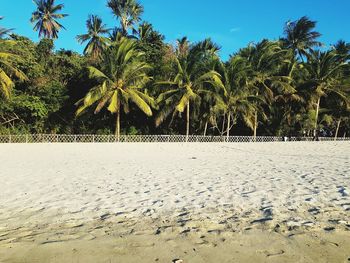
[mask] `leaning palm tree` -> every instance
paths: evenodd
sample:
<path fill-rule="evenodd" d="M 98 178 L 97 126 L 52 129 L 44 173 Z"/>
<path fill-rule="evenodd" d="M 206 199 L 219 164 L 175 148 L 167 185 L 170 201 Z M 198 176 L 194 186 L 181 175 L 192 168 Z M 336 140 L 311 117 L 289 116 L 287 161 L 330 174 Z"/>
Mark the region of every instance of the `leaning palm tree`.
<path fill-rule="evenodd" d="M 288 48 L 292 49 L 295 53 L 299 55 L 300 59 L 303 60 L 303 58 L 311 48 L 323 45 L 317 40 L 321 35 L 320 33 L 314 30 L 316 26 L 316 22 L 311 20 L 305 16 L 295 21 L 290 21 L 286 23 L 284 31 L 285 36 L 282 40 Z"/>
<path fill-rule="evenodd" d="M 10 33 L 12 29 L 8 29 L 1 27 L 0 28 L 0 39 L 4 38 L 6 36 L 10 34 L 8 33 Z M 4 19 L 2 18 L 4 17 L 0 17 L 0 20 Z"/>
<path fill-rule="evenodd" d="M 135 0 L 108 0 L 107 6 L 111 9 L 113 14 L 117 17 L 120 23 L 120 26 L 123 36 L 128 36 L 128 30 L 130 29 L 135 30 L 134 26 L 141 20 L 141 16 L 143 12 L 143 6 Z"/>
<path fill-rule="evenodd" d="M 3 96 L 6 99 L 10 98 L 11 91 L 15 85 L 13 78 L 14 77 L 21 81 L 23 81 L 27 80 L 27 78 L 25 74 L 15 66 L 16 62 L 20 61 L 21 59 L 18 55 L 12 54 L 8 52 L 5 50 L 0 50 L 0 92 Z M 13 45 L 13 41 L 3 41 L 2 39 L 3 44 Z"/>
<path fill-rule="evenodd" d="M 61 14 L 57 12 L 61 11 L 65 6 L 62 4 L 55 5 L 55 0 L 33 0 L 37 7 L 36 11 L 33 12 L 31 19 L 30 18 L 31 23 L 35 24 L 33 29 L 39 32 L 39 37 L 43 37 L 53 39 L 58 39 L 58 34 L 61 29 L 66 29 L 63 25 L 58 22 L 58 18 L 59 19 L 63 18 L 69 15 L 65 14 Z"/>
<path fill-rule="evenodd" d="M 155 106 L 152 98 L 141 90 L 150 79 L 146 72 L 151 68 L 148 64 L 143 61 L 144 53 L 139 51 L 136 47 L 137 45 L 135 40 L 124 38 L 119 42 L 114 44 L 104 51 L 102 59 L 102 67 L 99 69 L 92 67 L 88 67 L 90 78 L 95 80 L 98 84 L 89 91 L 84 98 L 78 101 L 77 105 L 80 105 L 76 113 L 77 117 L 90 107 L 95 105 L 95 114 L 99 113 L 103 107 L 107 106 L 108 111 L 116 115 L 116 126 L 115 133 L 118 139 L 120 138 L 120 117 L 122 108 L 126 114 L 130 111 L 129 102 L 131 101 L 148 116 L 152 115 L 151 106 Z"/>
<path fill-rule="evenodd" d="M 314 122 L 314 134 L 315 136 L 317 131 L 318 125 L 318 118 L 320 107 L 321 98 L 328 94 L 332 93 L 342 98 L 346 98 L 346 94 L 342 91 L 342 87 L 340 84 L 343 74 L 343 70 L 346 65 L 342 60 L 338 54 L 334 50 L 322 52 L 324 51 L 315 51 L 311 51 L 308 57 L 308 62 L 304 65 L 308 73 L 308 79 L 304 85 L 308 88 L 307 92 L 309 96 L 314 109 L 315 109 Z"/>
<path fill-rule="evenodd" d="M 216 88 L 221 87 L 220 75 L 213 70 L 209 70 L 198 67 L 199 60 L 201 54 L 207 50 L 199 52 L 196 45 L 190 48 L 186 39 L 182 39 L 178 44 L 176 51 L 175 64 L 176 62 L 177 68 L 176 75 L 173 80 L 158 82 L 158 85 L 167 89 L 159 95 L 157 102 L 163 107 L 156 118 L 156 126 L 158 126 L 167 118 L 172 114 L 174 118 L 177 113 L 183 113 L 186 109 L 186 141 L 188 141 L 190 130 L 190 117 L 191 103 L 200 102 L 200 94 L 209 88 Z"/>
<path fill-rule="evenodd" d="M 84 54 L 90 57 L 95 60 L 100 58 L 103 52 L 106 48 L 108 44 L 109 39 L 103 35 L 108 34 L 110 30 L 106 28 L 106 24 L 103 24 L 102 20 L 99 16 L 93 15 L 89 15 L 88 19 L 86 22 L 86 26 L 88 30 L 88 33 L 82 35 L 78 35 L 77 38 L 78 42 L 82 44 L 87 41 L 88 42 L 84 50 Z"/>

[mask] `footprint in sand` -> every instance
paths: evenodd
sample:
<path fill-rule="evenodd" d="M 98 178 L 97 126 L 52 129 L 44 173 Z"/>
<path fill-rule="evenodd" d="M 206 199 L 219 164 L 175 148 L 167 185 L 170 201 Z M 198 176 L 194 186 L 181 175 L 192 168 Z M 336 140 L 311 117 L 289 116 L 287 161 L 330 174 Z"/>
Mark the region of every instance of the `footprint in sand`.
<path fill-rule="evenodd" d="M 339 194 L 340 193 L 342 197 L 346 197 L 349 196 L 349 195 L 345 187 L 343 186 L 339 186 L 337 187 L 338 189 Z"/>
<path fill-rule="evenodd" d="M 263 250 L 261 251 L 256 251 L 257 253 L 261 253 L 266 255 L 266 257 L 269 257 L 280 256 L 286 253 L 285 252 L 284 250 L 272 251 Z"/>
<path fill-rule="evenodd" d="M 315 207 L 308 209 L 308 212 L 313 215 L 317 215 L 320 214 L 320 209 L 316 207 Z"/>

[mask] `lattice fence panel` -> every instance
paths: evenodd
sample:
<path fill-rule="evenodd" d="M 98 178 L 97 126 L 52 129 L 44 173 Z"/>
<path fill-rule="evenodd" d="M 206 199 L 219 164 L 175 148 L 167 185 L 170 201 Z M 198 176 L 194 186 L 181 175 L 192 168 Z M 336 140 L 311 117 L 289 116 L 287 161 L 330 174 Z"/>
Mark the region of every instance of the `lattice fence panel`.
<path fill-rule="evenodd" d="M 124 143 L 198 143 L 249 143 L 260 142 L 258 143 L 267 142 L 283 142 L 314 141 L 313 137 L 293 137 L 289 138 L 268 136 L 259 136 L 255 138 L 251 136 L 232 136 L 228 137 L 224 136 L 196 136 L 194 135 L 187 137 L 183 135 L 121 135 L 119 138 L 114 135 L 66 135 L 44 134 L 30 134 L 26 135 L 0 135 L 0 143 L 113 143 L 117 142 Z M 350 141 L 349 137 L 343 137 L 335 139 L 330 137 L 321 137 L 317 140 L 327 142 L 336 141 Z"/>

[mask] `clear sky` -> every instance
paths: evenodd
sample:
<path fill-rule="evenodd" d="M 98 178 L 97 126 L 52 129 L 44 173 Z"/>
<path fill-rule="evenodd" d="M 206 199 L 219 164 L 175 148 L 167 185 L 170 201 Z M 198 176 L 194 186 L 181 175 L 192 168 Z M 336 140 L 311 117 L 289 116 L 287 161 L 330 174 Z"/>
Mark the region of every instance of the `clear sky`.
<path fill-rule="evenodd" d="M 179 37 L 188 36 L 191 41 L 199 41 L 209 36 L 222 47 L 221 55 L 225 59 L 231 54 L 251 42 L 258 41 L 263 38 L 276 39 L 282 35 L 284 23 L 289 20 L 294 20 L 305 15 L 318 22 L 317 29 L 323 35 L 321 39 L 326 45 L 332 44 L 341 38 L 350 43 L 350 21 L 349 16 L 350 0 L 222 0 L 140 0 L 145 9 L 143 19 L 153 24 L 156 29 L 166 36 L 166 41 L 172 43 Z M 85 22 L 88 14 L 95 14 L 100 15 L 109 27 L 114 27 L 116 22 L 106 4 L 106 0 L 56 0 L 57 4 L 62 2 L 65 6 L 64 12 L 70 15 L 61 22 L 67 28 L 59 34 L 59 38 L 56 42 L 56 48 L 72 49 L 81 52 L 83 48 L 75 41 L 75 36 L 85 32 Z M 0 16 L 4 16 L 5 20 L 0 21 L 2 26 L 15 28 L 15 33 L 27 36 L 36 41 L 38 36 L 33 30 L 29 20 L 35 6 L 31 0 L 1 0 Z"/>

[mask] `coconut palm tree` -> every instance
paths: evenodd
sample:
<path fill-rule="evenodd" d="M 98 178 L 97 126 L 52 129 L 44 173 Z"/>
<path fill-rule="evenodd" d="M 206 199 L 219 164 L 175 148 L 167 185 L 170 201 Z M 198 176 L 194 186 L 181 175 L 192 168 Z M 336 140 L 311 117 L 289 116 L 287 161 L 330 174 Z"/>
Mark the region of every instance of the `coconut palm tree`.
<path fill-rule="evenodd" d="M 159 82 L 156 84 L 167 89 L 159 95 L 157 102 L 163 107 L 156 118 L 156 126 L 158 126 L 171 114 L 174 116 L 178 113 L 182 114 L 186 109 L 186 141 L 188 140 L 190 129 L 190 115 L 191 103 L 200 102 L 200 94 L 211 87 L 216 88 L 221 87 L 220 75 L 213 70 L 202 69 L 204 67 L 198 67 L 201 55 L 208 51 L 206 50 L 199 51 L 198 46 L 200 43 L 191 47 L 186 38 L 179 40 L 177 45 L 175 61 L 177 68 L 176 75 L 173 80 Z"/>
<path fill-rule="evenodd" d="M 345 122 L 350 120 L 350 86 L 346 83 L 341 83 L 342 91 L 345 96 L 341 97 L 334 93 L 330 93 L 327 98 L 324 111 L 325 115 L 322 119 L 327 121 L 328 119 L 328 124 L 334 125 L 335 129 L 334 140 L 337 140 L 341 126 Z"/>
<path fill-rule="evenodd" d="M 270 116 L 270 120 L 274 121 L 278 128 L 283 128 L 284 129 L 277 129 L 277 134 L 281 135 L 278 132 L 282 132 L 290 134 L 292 129 L 296 126 L 295 119 L 295 115 L 298 111 L 302 109 L 304 101 L 303 97 L 299 93 L 297 89 L 301 72 L 302 67 L 301 63 L 297 60 L 293 51 L 288 49 L 284 57 L 284 64 L 279 65 L 277 75 L 280 76 L 286 76 L 282 79 L 284 80 L 284 85 L 274 85 L 274 95 L 273 102 L 270 107 L 272 112 L 275 116 Z"/>
<path fill-rule="evenodd" d="M 13 29 L 8 29 L 1 27 L 0 28 L 0 39 L 4 38 L 6 35 L 10 35 L 9 34 L 12 30 Z M 0 17 L 0 20 L 4 19 L 2 18 L 4 17 Z"/>
<path fill-rule="evenodd" d="M 294 53 L 299 55 L 300 59 L 303 60 L 303 58 L 311 48 L 323 45 L 317 40 L 321 35 L 320 33 L 314 30 L 316 26 L 316 22 L 311 20 L 305 16 L 295 21 L 290 21 L 286 23 L 284 31 L 285 36 L 282 40 L 288 48 L 293 49 Z"/>
<path fill-rule="evenodd" d="M 248 77 L 251 69 L 246 60 L 237 55 L 231 57 L 226 66 L 222 62 L 218 62 L 217 71 L 222 77 L 222 81 L 223 89 L 217 93 L 212 95 L 216 102 L 212 110 L 218 114 L 222 114 L 228 119 L 223 123 L 226 123 L 226 135 L 228 140 L 230 135 L 230 131 L 238 118 L 241 118 L 249 128 L 253 129 L 254 125 L 254 116 L 256 109 L 256 100 L 255 96 L 250 96 L 248 88 Z"/>
<path fill-rule="evenodd" d="M 13 78 L 17 78 L 18 80 L 23 81 L 27 80 L 27 78 L 25 74 L 15 66 L 15 64 L 22 60 L 21 59 L 18 55 L 12 54 L 8 52 L 5 49 L 4 51 L 0 49 L 0 92 L 6 100 L 10 98 L 11 91 L 15 85 Z M 3 46 L 8 44 L 9 45 L 15 44 L 11 41 L 6 41 L 2 41 Z"/>
<path fill-rule="evenodd" d="M 134 26 L 141 20 L 141 14 L 142 16 L 144 10 L 142 5 L 135 0 L 108 0 L 107 6 L 111 9 L 114 16 L 116 16 L 120 23 L 120 28 L 123 35 L 124 36 L 128 36 L 128 30 L 130 29 L 135 30 Z"/>
<path fill-rule="evenodd" d="M 182 37 L 184 38 L 178 39 L 176 41 L 176 46 L 175 53 L 178 58 L 182 58 L 188 56 L 190 49 L 190 42 L 189 42 L 187 37 Z"/>
<path fill-rule="evenodd" d="M 129 102 L 131 101 L 148 116 L 152 115 L 151 106 L 155 107 L 154 101 L 151 97 L 144 93 L 142 89 L 151 78 L 146 74 L 150 67 L 147 63 L 143 62 L 144 53 L 136 49 L 136 41 L 131 39 L 124 38 L 119 42 L 114 44 L 104 51 L 102 59 L 102 65 L 100 69 L 93 67 L 88 67 L 90 77 L 99 83 L 89 91 L 84 98 L 76 104 L 80 106 L 75 114 L 78 116 L 91 106 L 95 106 L 95 114 L 99 113 L 103 107 L 107 106 L 107 108 L 112 114 L 116 114 L 116 126 L 115 133 L 118 139 L 120 138 L 120 117 L 122 109 L 126 114 L 130 111 Z"/>
<path fill-rule="evenodd" d="M 37 7 L 36 11 L 33 12 L 31 19 L 30 18 L 31 23 L 35 24 L 33 29 L 39 32 L 39 37 L 43 37 L 53 39 L 58 39 L 58 34 L 61 29 L 65 29 L 66 28 L 57 21 L 69 15 L 65 14 L 57 13 L 64 8 L 64 5 L 62 4 L 55 5 L 55 0 L 33 0 Z"/>
<path fill-rule="evenodd" d="M 86 26 L 88 30 L 88 33 L 82 35 L 78 35 L 77 38 L 78 42 L 82 44 L 87 41 L 88 42 L 84 50 L 84 54 L 91 57 L 95 60 L 100 58 L 104 50 L 107 46 L 110 40 L 106 37 L 104 35 L 109 33 L 110 29 L 107 29 L 105 24 L 103 24 L 102 20 L 99 16 L 93 15 L 89 15 L 88 19 L 86 22 Z"/>
<path fill-rule="evenodd" d="M 341 40 L 339 40 L 333 47 L 336 52 L 340 57 L 343 61 L 344 62 L 348 61 L 350 58 L 350 43 L 346 43 L 345 41 Z"/>
<path fill-rule="evenodd" d="M 151 33 L 155 31 L 154 30 L 152 24 L 151 24 L 147 22 L 143 22 L 143 23 L 139 25 L 138 29 L 134 32 L 137 36 L 140 41 L 145 41 L 149 38 L 150 38 Z"/>
<path fill-rule="evenodd" d="M 114 27 L 109 34 L 109 41 L 113 43 L 114 42 L 118 42 L 126 36 L 123 36 L 122 30 L 118 27 Z"/>
<path fill-rule="evenodd" d="M 311 51 L 308 56 L 308 62 L 304 65 L 306 70 L 308 74 L 308 78 L 304 86 L 308 89 L 307 91 L 313 109 L 315 109 L 314 120 L 314 135 L 316 136 L 318 125 L 318 118 L 320 107 L 321 98 L 328 94 L 332 93 L 344 99 L 346 96 L 342 90 L 340 85 L 342 78 L 343 74 L 343 70 L 346 65 L 342 60 L 340 56 L 334 50 L 328 51 L 323 52 L 323 51 L 318 50 L 316 51 Z"/>
<path fill-rule="evenodd" d="M 245 59 L 251 68 L 251 73 L 248 79 L 248 85 L 250 88 L 250 95 L 253 95 L 257 98 L 261 98 L 256 101 L 256 108 L 254 120 L 253 136 L 257 137 L 257 130 L 259 122 L 259 116 L 266 120 L 266 116 L 263 110 L 257 110 L 259 109 L 263 109 L 263 104 L 268 105 L 273 101 L 274 95 L 274 88 L 279 87 L 286 90 L 291 89 L 290 84 L 290 76 L 279 76 L 278 71 L 282 64 L 287 62 L 285 56 L 287 51 L 281 48 L 279 42 L 264 40 L 259 43 L 249 45 L 247 48 L 240 50 L 238 54 Z"/>

